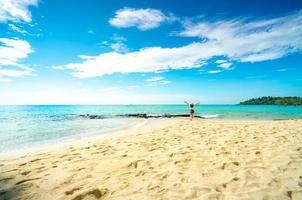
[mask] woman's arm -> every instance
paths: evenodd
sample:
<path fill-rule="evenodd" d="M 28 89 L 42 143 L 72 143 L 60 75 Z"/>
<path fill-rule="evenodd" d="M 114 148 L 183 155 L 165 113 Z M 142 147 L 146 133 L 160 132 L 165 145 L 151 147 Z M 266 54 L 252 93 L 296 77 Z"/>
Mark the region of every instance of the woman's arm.
<path fill-rule="evenodd" d="M 189 104 L 187 101 L 184 101 L 184 103 Z"/>

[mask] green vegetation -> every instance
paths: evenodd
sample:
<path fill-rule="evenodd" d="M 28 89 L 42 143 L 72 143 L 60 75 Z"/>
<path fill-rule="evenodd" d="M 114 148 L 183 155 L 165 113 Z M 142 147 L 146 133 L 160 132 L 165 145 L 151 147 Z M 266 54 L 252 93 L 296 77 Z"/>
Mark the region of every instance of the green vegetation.
<path fill-rule="evenodd" d="M 250 99 L 239 103 L 241 104 L 239 105 L 302 105 L 302 97 L 276 97 L 266 96 L 268 97 L 263 97 Z"/>

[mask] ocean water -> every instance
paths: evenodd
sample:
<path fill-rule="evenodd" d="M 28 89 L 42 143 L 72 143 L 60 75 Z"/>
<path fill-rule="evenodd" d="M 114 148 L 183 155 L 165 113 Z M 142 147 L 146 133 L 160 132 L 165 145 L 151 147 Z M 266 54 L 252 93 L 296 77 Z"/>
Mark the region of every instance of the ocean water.
<path fill-rule="evenodd" d="M 130 114 L 146 114 L 154 116 L 177 114 L 184 114 L 188 112 L 188 107 L 185 105 L 112 105 L 82 106 L 45 105 L 41 106 L 0 106 L 0 153 L 23 149 L 46 143 L 54 143 L 63 142 L 69 140 L 78 140 L 89 136 L 109 133 L 113 131 L 129 127 L 142 123 L 143 119 L 139 119 L 134 117 L 126 117 Z M 302 106 L 257 106 L 235 105 L 201 105 L 196 107 L 196 115 L 218 115 L 218 118 L 237 119 L 302 119 Z"/>

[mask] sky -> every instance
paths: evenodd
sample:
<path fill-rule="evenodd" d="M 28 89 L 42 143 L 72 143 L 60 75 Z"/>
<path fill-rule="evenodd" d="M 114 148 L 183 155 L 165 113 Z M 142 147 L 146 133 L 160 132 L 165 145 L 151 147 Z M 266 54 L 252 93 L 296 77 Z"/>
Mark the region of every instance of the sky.
<path fill-rule="evenodd" d="M 79 0 L 75 1 L 65 0 L 0 0 L 0 105 L 55 104 L 181 104 L 184 100 L 199 101 L 203 104 L 235 104 L 250 98 L 264 96 L 302 96 L 302 0 L 261 0 L 248 1 L 232 0 L 176 0 Z"/>

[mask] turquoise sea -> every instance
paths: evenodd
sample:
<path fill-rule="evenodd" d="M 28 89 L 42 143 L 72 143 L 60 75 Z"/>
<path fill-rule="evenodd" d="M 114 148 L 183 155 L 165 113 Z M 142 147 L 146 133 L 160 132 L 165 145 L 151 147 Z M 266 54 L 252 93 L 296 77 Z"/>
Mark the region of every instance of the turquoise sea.
<path fill-rule="evenodd" d="M 178 114 L 186 114 L 189 108 L 185 105 L 102 105 L 90 106 L 58 105 L 39 105 L 35 106 L 0 106 L 0 153 L 16 150 L 20 150 L 37 145 L 49 144 L 51 142 L 56 143 L 71 140 L 78 140 L 89 136 L 103 134 L 129 127 L 142 123 L 146 119 L 139 119 L 135 117 L 128 117 L 132 114 L 144 114 L 155 117 L 166 116 Z M 235 119 L 302 119 L 302 106 L 256 106 L 234 105 L 201 105 L 196 108 L 196 115 L 218 115 L 218 118 Z M 140 115 L 143 117 L 147 115 Z"/>

